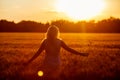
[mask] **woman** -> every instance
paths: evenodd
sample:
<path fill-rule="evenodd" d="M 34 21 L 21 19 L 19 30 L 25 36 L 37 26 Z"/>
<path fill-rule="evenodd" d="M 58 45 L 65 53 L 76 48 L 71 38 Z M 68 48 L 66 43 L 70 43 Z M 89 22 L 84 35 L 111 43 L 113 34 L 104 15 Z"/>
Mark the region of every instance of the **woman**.
<path fill-rule="evenodd" d="M 59 76 L 60 72 L 60 63 L 61 65 L 60 60 L 60 49 L 61 47 L 70 52 L 76 54 L 84 56 L 88 56 L 88 54 L 86 53 L 80 53 L 68 47 L 64 42 L 65 41 L 62 41 L 59 37 L 59 30 L 56 26 L 52 25 L 54 26 L 50 26 L 47 31 L 46 36 L 46 37 L 42 42 L 40 47 L 36 54 L 28 61 L 28 63 L 32 62 L 35 58 L 39 56 L 40 53 L 44 50 L 45 50 L 45 57 L 42 67 L 42 71 L 43 71 L 45 75 L 43 76 L 48 77 L 57 78 Z"/>

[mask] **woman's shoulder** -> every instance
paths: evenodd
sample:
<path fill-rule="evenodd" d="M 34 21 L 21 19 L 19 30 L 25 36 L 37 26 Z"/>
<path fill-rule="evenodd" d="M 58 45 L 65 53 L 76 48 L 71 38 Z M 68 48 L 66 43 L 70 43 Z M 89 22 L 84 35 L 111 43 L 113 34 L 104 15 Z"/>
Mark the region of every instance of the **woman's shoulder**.
<path fill-rule="evenodd" d="M 58 38 L 57 41 L 62 42 L 62 39 L 60 38 Z"/>
<path fill-rule="evenodd" d="M 59 41 L 57 42 L 61 44 L 60 45 L 64 44 L 64 41 L 61 39 L 56 39 Z"/>
<path fill-rule="evenodd" d="M 47 41 L 47 39 L 44 39 L 40 42 L 42 43 L 46 43 Z"/>

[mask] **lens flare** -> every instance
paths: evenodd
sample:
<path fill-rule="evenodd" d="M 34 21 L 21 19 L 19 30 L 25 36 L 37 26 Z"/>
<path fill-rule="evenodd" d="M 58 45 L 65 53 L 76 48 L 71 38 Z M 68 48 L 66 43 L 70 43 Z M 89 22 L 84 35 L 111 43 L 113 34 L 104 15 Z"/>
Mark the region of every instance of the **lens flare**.
<path fill-rule="evenodd" d="M 43 76 L 44 72 L 43 74 L 43 71 L 38 71 L 38 76 Z"/>

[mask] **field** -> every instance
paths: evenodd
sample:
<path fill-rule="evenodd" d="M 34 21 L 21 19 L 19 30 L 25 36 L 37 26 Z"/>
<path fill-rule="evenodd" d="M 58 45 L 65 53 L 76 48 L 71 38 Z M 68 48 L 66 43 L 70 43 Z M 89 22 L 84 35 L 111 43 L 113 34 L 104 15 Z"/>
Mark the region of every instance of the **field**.
<path fill-rule="evenodd" d="M 62 72 L 60 78 L 60 80 L 120 80 L 120 34 L 94 34 L 96 33 L 86 34 L 66 33 L 62 33 L 60 37 L 61 37 L 68 46 L 80 52 L 84 52 L 89 53 L 89 57 L 85 57 L 73 54 L 68 52 L 63 49 L 61 49 L 61 53 L 62 67 L 61 65 Z M 0 80 L 36 80 L 39 78 L 35 76 L 36 71 L 39 70 L 41 63 L 44 59 L 44 52 L 30 64 L 28 66 L 24 66 L 23 63 L 27 62 L 35 53 L 38 49 L 40 45 L 42 39 L 45 37 L 44 34 L 40 33 L 0 33 Z"/>

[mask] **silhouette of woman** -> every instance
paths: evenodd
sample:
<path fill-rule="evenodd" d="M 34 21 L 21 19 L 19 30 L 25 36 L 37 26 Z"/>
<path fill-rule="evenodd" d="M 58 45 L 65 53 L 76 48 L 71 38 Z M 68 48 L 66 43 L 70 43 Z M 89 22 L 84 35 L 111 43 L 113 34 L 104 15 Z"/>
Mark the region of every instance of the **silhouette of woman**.
<path fill-rule="evenodd" d="M 45 57 L 42 67 L 43 67 L 42 71 L 44 72 L 45 76 L 48 76 L 46 77 L 51 76 L 49 77 L 55 78 L 59 76 L 60 72 L 60 63 L 61 65 L 60 60 L 60 49 L 61 47 L 70 52 L 76 54 L 84 56 L 88 56 L 88 53 L 80 53 L 76 51 L 75 50 L 68 47 L 59 37 L 59 29 L 55 26 L 53 25 L 49 27 L 46 34 L 46 38 L 42 41 L 41 45 L 37 52 L 28 62 L 29 63 L 33 61 L 36 57 L 38 57 L 40 53 L 44 50 L 45 50 Z"/>

